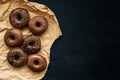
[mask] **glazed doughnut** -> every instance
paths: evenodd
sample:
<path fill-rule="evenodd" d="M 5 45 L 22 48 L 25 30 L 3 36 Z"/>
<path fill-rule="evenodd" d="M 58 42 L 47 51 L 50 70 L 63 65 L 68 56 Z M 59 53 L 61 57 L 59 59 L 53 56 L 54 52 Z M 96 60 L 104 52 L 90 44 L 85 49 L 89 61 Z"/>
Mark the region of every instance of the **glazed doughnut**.
<path fill-rule="evenodd" d="M 27 10 L 23 8 L 17 8 L 13 10 L 12 10 L 9 16 L 9 20 L 11 24 L 13 27 L 21 29 L 27 26 L 30 18 L 29 14 Z"/>
<path fill-rule="evenodd" d="M 48 22 L 47 21 L 44 17 L 38 16 L 37 16 L 33 18 L 29 21 L 29 28 L 32 33 L 36 35 L 40 35 L 47 30 L 48 26 Z"/>
<path fill-rule="evenodd" d="M 8 29 L 4 36 L 4 40 L 7 46 L 12 47 L 20 46 L 22 44 L 23 40 L 23 35 L 21 31 L 17 29 Z"/>
<path fill-rule="evenodd" d="M 30 55 L 28 58 L 28 60 L 27 64 L 30 69 L 31 70 L 35 72 L 39 72 L 44 70 L 46 68 L 47 64 L 46 60 L 43 56 L 35 54 L 32 54 L 34 55 Z"/>
<path fill-rule="evenodd" d="M 23 50 L 28 54 L 32 54 L 36 53 L 40 50 L 41 44 L 39 37 L 32 35 L 30 35 L 26 37 L 23 42 Z"/>
<path fill-rule="evenodd" d="M 27 56 L 28 58 L 27 54 L 26 54 L 19 48 L 14 48 L 12 49 L 8 52 L 7 59 L 10 64 L 15 67 L 20 67 L 25 65 L 27 61 Z"/>

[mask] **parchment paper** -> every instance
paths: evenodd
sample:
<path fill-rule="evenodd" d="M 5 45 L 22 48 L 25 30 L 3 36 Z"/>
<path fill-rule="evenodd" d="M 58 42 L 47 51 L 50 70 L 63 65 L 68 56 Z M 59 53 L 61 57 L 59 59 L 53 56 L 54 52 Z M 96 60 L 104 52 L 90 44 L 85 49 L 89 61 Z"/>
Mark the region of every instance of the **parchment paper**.
<path fill-rule="evenodd" d="M 53 12 L 46 6 L 45 5 L 32 2 L 28 2 L 27 0 L 0 0 L 0 80 L 40 80 L 44 77 L 48 67 L 50 60 L 50 49 L 53 43 L 58 37 L 62 35 L 62 33 L 59 26 L 58 22 Z M 29 11 L 30 17 L 31 18 L 35 17 L 36 16 L 44 16 L 48 21 L 49 25 L 47 30 L 41 37 L 40 35 L 41 43 L 41 50 L 37 53 L 40 55 L 44 56 L 46 58 L 47 62 L 47 67 L 44 71 L 40 72 L 32 72 L 25 64 L 25 66 L 20 68 L 16 68 L 10 65 L 8 62 L 6 57 L 8 52 L 9 52 L 10 48 L 6 46 L 6 44 L 4 42 L 4 35 L 7 30 L 8 29 L 13 28 L 9 21 L 9 15 L 11 11 L 12 10 L 19 7 L 27 9 Z M 22 32 L 24 36 L 24 37 L 28 35 L 32 34 L 28 28 L 24 29 L 23 28 Z"/>

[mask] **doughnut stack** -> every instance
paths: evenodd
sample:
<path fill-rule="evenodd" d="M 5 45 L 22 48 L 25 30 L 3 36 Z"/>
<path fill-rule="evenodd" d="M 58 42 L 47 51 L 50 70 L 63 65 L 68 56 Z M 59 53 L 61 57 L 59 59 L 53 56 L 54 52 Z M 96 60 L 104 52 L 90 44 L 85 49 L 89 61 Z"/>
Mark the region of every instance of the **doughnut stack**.
<path fill-rule="evenodd" d="M 4 40 L 6 44 L 10 49 L 10 50 L 7 55 L 7 57 L 8 63 L 15 67 L 21 67 L 25 65 L 27 65 L 30 70 L 34 72 L 38 72 L 42 71 L 46 69 L 47 63 L 46 59 L 41 55 L 36 54 L 40 51 L 41 47 L 41 42 L 39 36 L 43 35 L 41 34 L 43 33 L 47 30 L 48 26 L 48 22 L 46 18 L 42 16 L 35 16 L 34 18 L 30 19 L 30 17 L 29 13 L 26 9 L 22 8 L 17 8 L 15 9 L 10 12 L 9 18 L 10 24 L 14 27 L 12 28 L 7 30 L 4 36 Z M 32 35 L 29 35 L 24 38 L 24 35 L 23 35 L 21 30 L 25 28 L 27 27 L 28 27 L 28 28 L 32 33 Z"/>

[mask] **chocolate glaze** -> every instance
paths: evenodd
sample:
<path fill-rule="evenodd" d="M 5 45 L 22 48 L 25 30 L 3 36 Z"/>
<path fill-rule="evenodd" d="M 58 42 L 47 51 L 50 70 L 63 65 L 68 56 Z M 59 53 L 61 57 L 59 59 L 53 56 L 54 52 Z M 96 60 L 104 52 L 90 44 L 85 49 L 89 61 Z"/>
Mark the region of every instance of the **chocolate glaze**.
<path fill-rule="evenodd" d="M 30 17 L 28 11 L 26 9 L 22 8 L 17 8 L 13 10 L 12 10 L 10 14 L 9 19 L 10 22 L 13 27 L 21 29 L 25 27 L 27 27 Z"/>
<path fill-rule="evenodd" d="M 40 35 L 46 31 L 48 27 L 48 23 L 46 19 L 45 18 L 40 16 L 37 16 L 33 18 L 29 21 L 29 28 L 32 33 L 36 35 Z"/>
<path fill-rule="evenodd" d="M 39 72 L 45 70 L 45 69 L 47 65 L 46 59 L 42 56 L 41 55 L 33 54 L 32 56 L 31 54 L 28 58 L 27 66 L 31 69 L 29 70 L 31 70 L 35 72 Z"/>
<path fill-rule="evenodd" d="M 32 35 L 27 36 L 24 40 L 23 45 L 23 50 L 28 54 L 32 54 L 36 53 L 40 50 L 41 44 L 39 37 Z"/>
<path fill-rule="evenodd" d="M 27 56 L 28 58 L 27 54 L 26 54 L 19 48 L 14 48 L 12 49 L 8 52 L 7 59 L 10 64 L 15 67 L 20 67 L 25 65 L 27 61 Z"/>
<path fill-rule="evenodd" d="M 12 47 L 20 46 L 22 44 L 23 40 L 23 35 L 21 31 L 17 29 L 8 29 L 4 36 L 4 40 L 7 46 Z"/>

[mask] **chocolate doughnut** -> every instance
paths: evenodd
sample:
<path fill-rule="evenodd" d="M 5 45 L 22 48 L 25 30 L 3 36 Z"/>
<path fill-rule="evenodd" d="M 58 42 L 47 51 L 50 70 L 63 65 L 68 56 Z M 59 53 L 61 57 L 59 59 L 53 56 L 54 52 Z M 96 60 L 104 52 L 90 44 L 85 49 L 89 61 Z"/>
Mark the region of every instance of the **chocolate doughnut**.
<path fill-rule="evenodd" d="M 41 44 L 39 37 L 32 35 L 30 35 L 26 37 L 23 42 L 23 49 L 26 53 L 31 54 L 36 53 L 40 50 Z"/>
<path fill-rule="evenodd" d="M 44 17 L 38 16 L 37 16 L 33 18 L 29 21 L 29 28 L 32 33 L 36 35 L 40 35 L 47 30 L 48 26 L 48 22 L 47 21 Z"/>
<path fill-rule="evenodd" d="M 35 54 L 31 55 L 28 57 L 28 59 L 27 65 L 30 69 L 31 70 L 35 72 L 39 72 L 44 70 L 46 68 L 47 64 L 46 60 L 43 56 Z"/>
<path fill-rule="evenodd" d="M 23 35 L 21 31 L 17 29 L 8 29 L 4 36 L 4 40 L 7 46 L 12 47 L 20 46 L 22 43 L 23 39 Z"/>
<path fill-rule="evenodd" d="M 14 48 L 12 49 L 8 52 L 7 59 L 10 64 L 15 67 L 19 67 L 24 66 L 27 62 L 27 56 L 28 58 L 27 54 L 26 54 L 19 48 Z"/>
<path fill-rule="evenodd" d="M 17 8 L 13 10 L 12 10 L 9 16 L 9 20 L 11 24 L 13 27 L 21 29 L 27 26 L 30 18 L 29 14 L 27 10 L 23 8 Z"/>

